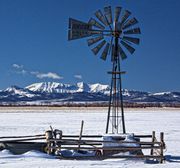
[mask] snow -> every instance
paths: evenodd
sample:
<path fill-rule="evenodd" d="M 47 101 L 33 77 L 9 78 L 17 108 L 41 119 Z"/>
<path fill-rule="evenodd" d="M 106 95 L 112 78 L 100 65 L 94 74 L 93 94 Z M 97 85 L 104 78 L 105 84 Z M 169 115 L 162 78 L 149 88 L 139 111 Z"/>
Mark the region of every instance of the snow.
<path fill-rule="evenodd" d="M 28 97 L 34 97 L 34 94 L 27 93 L 29 92 L 27 91 L 26 91 L 18 87 L 14 86 L 12 87 L 8 87 L 5 91 L 15 94 L 20 95 L 18 96 L 25 97 L 23 96 Z"/>
<path fill-rule="evenodd" d="M 78 82 L 77 85 L 77 91 L 75 92 L 89 92 L 90 90 L 89 85 L 83 82 Z"/>
<path fill-rule="evenodd" d="M 159 139 L 159 132 L 164 132 L 167 149 L 165 153 L 167 160 L 165 164 L 152 164 L 152 162 L 146 162 L 140 159 L 109 159 L 101 161 L 81 160 L 83 161 L 73 160 L 60 160 L 53 157 L 37 151 L 30 151 L 21 155 L 14 155 L 6 150 L 0 151 L 0 168 L 38 168 L 36 167 L 45 168 L 92 168 L 110 168 L 108 167 L 117 168 L 156 168 L 162 167 L 165 168 L 178 168 L 180 164 L 180 131 L 179 127 L 180 119 L 180 110 L 173 110 L 165 108 L 160 110 L 154 109 L 135 109 L 125 110 L 126 129 L 128 133 L 143 134 L 150 134 L 154 130 Z M 87 108 L 77 109 L 65 108 L 60 110 L 58 109 L 41 108 L 37 109 L 29 108 L 25 110 L 23 108 L 15 109 L 8 108 L 10 109 L 0 108 L 0 136 L 24 135 L 39 134 L 44 133 L 49 127 L 51 125 L 55 128 L 63 130 L 63 134 L 79 134 L 81 120 L 85 120 L 83 134 L 103 134 L 105 131 L 107 109 L 85 109 Z"/>
<path fill-rule="evenodd" d="M 30 85 L 25 88 L 35 92 L 39 92 L 56 93 L 70 93 L 83 92 L 98 93 L 100 92 L 108 95 L 110 90 L 109 85 L 104 85 L 99 83 L 93 84 L 88 84 L 83 82 L 79 82 L 76 84 L 71 84 L 73 85 L 60 83 L 54 82 L 43 82 L 39 83 L 35 83 Z"/>
<path fill-rule="evenodd" d="M 83 151 L 79 152 L 81 151 L 78 152 L 74 150 L 62 150 L 57 154 L 64 157 L 74 157 L 85 156 L 86 157 L 91 156 L 95 156 L 95 151 Z"/>
<path fill-rule="evenodd" d="M 67 92 L 65 93 L 73 92 L 73 90 L 72 90 L 70 85 L 69 84 L 65 84 L 54 82 L 43 82 L 39 83 L 35 83 L 30 85 L 25 88 L 35 92 L 40 92 L 55 93 L 62 93 Z"/>
<path fill-rule="evenodd" d="M 136 143 L 137 142 L 135 138 L 134 139 L 134 134 L 130 133 L 132 134 L 107 134 L 103 135 L 103 140 L 106 141 L 110 141 L 112 142 L 113 140 L 113 143 L 106 142 L 102 145 L 105 147 L 120 147 L 118 146 L 125 147 L 139 147 L 140 145 Z M 134 142 L 134 143 L 125 143 L 119 144 L 121 143 L 116 143 L 117 141 L 117 139 L 121 139 L 124 138 L 123 142 Z"/>
<path fill-rule="evenodd" d="M 105 94 L 109 94 L 110 93 L 110 89 L 109 85 L 105 85 L 98 83 L 94 84 L 92 84 L 90 85 L 91 91 L 89 92 L 95 93 L 100 92 Z"/>
<path fill-rule="evenodd" d="M 161 95 L 159 96 L 167 94 L 171 94 L 171 92 L 157 92 L 159 93 L 155 93 L 151 95 Z"/>

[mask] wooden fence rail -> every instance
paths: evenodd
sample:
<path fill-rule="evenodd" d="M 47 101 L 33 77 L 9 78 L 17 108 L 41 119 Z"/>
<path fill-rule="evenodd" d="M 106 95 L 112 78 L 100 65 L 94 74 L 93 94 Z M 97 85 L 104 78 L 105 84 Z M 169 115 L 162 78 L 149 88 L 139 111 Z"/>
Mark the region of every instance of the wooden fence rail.
<path fill-rule="evenodd" d="M 17 142 L 21 142 L 32 141 L 41 140 L 45 140 L 45 137 L 36 137 L 34 138 L 19 139 L 9 140 L 4 140 L 0 141 L 0 143 L 4 143 Z"/>
<path fill-rule="evenodd" d="M 23 138 L 36 137 L 44 137 L 45 139 L 45 134 L 37 134 L 39 135 L 35 135 L 21 136 L 4 136 L 0 137 L 0 139 L 10 139 Z"/>
<path fill-rule="evenodd" d="M 48 141 L 52 142 L 56 141 L 57 142 L 63 142 L 61 143 L 66 142 L 80 142 L 84 143 L 91 142 L 104 144 L 102 143 L 110 143 L 114 144 L 112 143 L 119 144 L 133 144 L 148 145 L 157 145 L 155 144 L 159 145 L 162 143 L 160 142 L 153 142 L 139 141 L 140 142 L 136 141 L 113 141 L 97 140 L 84 140 L 68 139 L 49 139 Z"/>

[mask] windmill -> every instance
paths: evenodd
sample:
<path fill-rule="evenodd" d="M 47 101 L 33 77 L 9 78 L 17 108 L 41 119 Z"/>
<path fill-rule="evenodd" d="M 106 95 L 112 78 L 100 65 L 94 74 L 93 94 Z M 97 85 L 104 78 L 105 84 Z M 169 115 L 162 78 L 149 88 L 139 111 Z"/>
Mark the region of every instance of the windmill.
<path fill-rule="evenodd" d="M 128 54 L 133 54 L 135 50 L 136 45 L 138 45 L 140 41 L 139 37 L 137 37 L 141 32 L 139 27 L 137 26 L 138 22 L 136 18 L 131 16 L 131 11 L 125 10 L 121 7 L 115 7 L 113 14 L 112 11 L 111 6 L 106 6 L 103 10 L 98 10 L 94 13 L 96 18 L 90 18 L 88 22 L 83 22 L 75 19 L 69 18 L 68 40 L 74 40 L 83 38 L 87 38 L 87 44 L 95 55 L 99 54 L 101 59 L 105 61 L 109 59 L 108 55 L 110 56 L 110 60 L 112 63 L 112 71 L 108 72 L 108 74 L 111 74 L 111 85 L 108 111 L 106 127 L 106 133 L 126 133 L 125 125 L 124 112 L 123 102 L 122 87 L 121 75 L 126 73 L 123 71 L 121 71 L 120 62 L 125 59 L 126 59 Z"/>

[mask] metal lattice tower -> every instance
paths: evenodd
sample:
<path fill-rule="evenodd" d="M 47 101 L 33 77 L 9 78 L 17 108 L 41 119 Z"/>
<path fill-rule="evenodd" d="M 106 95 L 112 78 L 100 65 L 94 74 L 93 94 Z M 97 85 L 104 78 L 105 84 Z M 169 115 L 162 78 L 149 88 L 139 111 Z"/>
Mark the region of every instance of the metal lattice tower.
<path fill-rule="evenodd" d="M 125 124 L 123 103 L 122 86 L 121 75 L 126 72 L 121 71 L 120 62 L 127 58 L 127 52 L 133 54 L 135 50 L 134 45 L 138 45 L 140 41 L 136 36 L 140 36 L 138 35 L 141 34 L 140 28 L 136 26 L 139 23 L 135 17 L 131 17 L 131 12 L 127 10 L 123 10 L 122 7 L 115 7 L 114 14 L 114 20 L 112 12 L 111 7 L 111 6 L 104 7 L 103 12 L 100 9 L 95 12 L 96 19 L 90 18 L 87 23 L 77 20 L 70 18 L 69 23 L 68 40 L 73 40 L 87 37 L 87 43 L 90 48 L 91 47 L 92 52 L 96 55 L 101 52 L 100 58 L 105 61 L 108 55 L 111 55 L 110 59 L 112 63 L 112 71 L 108 72 L 111 76 L 111 85 L 108 111 L 106 129 L 106 133 L 126 133 Z"/>

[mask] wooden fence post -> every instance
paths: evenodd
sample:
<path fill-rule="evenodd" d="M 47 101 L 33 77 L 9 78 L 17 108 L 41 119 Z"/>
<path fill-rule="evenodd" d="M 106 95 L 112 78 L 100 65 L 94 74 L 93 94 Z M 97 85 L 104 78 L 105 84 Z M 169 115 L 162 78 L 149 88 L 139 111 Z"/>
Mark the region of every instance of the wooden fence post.
<path fill-rule="evenodd" d="M 61 134 L 63 134 L 62 130 L 55 129 L 54 131 L 55 139 L 60 140 L 61 140 L 63 135 Z M 61 142 L 59 141 L 55 141 L 55 145 L 58 146 L 59 150 L 61 146 Z"/>
<path fill-rule="evenodd" d="M 83 129 L 84 123 L 83 119 L 81 122 L 81 126 L 79 139 L 78 148 L 80 151 L 80 145 L 81 141 L 80 143 L 82 136 Z"/>
<path fill-rule="evenodd" d="M 163 145 L 165 145 L 164 140 L 164 133 L 162 131 L 160 134 L 160 135 L 161 148 L 160 149 L 160 157 L 161 155 L 160 163 L 163 163 L 164 159 L 164 156 L 163 151 L 165 146 Z"/>
<path fill-rule="evenodd" d="M 48 140 L 52 140 L 53 138 L 53 132 L 49 130 L 45 132 L 45 135 L 47 143 L 47 148 L 46 146 L 47 150 L 47 154 L 51 154 L 53 153 L 52 149 L 53 150 L 51 147 L 52 147 L 53 143 Z"/>
<path fill-rule="evenodd" d="M 155 131 L 152 131 L 152 143 L 156 142 L 155 141 Z M 153 146 L 154 148 L 154 144 L 152 144 L 152 148 L 150 154 L 151 155 L 153 155 L 154 151 Z"/>

